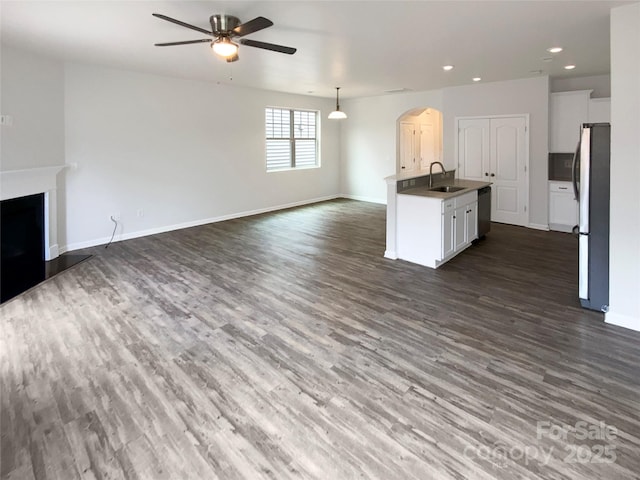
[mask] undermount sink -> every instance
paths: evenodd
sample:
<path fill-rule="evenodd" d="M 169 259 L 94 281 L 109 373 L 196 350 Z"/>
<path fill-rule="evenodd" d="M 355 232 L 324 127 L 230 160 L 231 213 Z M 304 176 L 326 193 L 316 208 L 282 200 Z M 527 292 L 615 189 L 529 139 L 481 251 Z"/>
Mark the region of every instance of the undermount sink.
<path fill-rule="evenodd" d="M 449 185 L 450 186 L 438 186 L 430 188 L 428 189 L 431 191 L 448 193 L 455 192 L 465 189 L 466 187 L 457 186 L 453 186 Z"/>

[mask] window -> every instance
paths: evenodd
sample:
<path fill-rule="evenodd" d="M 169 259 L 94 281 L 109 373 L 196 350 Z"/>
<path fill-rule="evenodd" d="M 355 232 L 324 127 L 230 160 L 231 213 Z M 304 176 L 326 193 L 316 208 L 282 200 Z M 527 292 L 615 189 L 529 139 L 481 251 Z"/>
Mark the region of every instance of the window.
<path fill-rule="evenodd" d="M 297 168 L 319 167 L 317 133 L 317 125 L 318 111 L 295 110 L 266 107 L 265 112 L 266 140 L 266 170 L 270 171 Z"/>

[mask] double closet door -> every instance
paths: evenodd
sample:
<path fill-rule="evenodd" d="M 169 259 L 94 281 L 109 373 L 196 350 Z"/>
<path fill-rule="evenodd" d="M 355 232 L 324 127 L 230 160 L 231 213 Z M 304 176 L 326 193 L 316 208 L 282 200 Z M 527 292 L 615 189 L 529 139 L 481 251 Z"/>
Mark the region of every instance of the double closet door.
<path fill-rule="evenodd" d="M 491 221 L 528 227 L 528 120 L 526 115 L 512 116 L 460 118 L 456 119 L 457 127 L 457 146 L 458 178 L 491 182 Z"/>

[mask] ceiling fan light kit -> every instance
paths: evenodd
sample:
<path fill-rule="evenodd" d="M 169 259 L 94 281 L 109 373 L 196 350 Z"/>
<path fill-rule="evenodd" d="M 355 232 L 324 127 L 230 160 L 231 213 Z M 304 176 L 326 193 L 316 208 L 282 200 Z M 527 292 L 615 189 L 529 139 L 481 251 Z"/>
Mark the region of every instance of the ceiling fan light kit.
<path fill-rule="evenodd" d="M 242 24 L 237 17 L 229 15 L 212 15 L 209 20 L 211 27 L 211 31 L 198 27 L 158 13 L 153 13 L 152 16 L 207 35 L 214 38 L 163 43 L 154 44 L 161 47 L 209 42 L 213 51 L 228 62 L 238 61 L 239 45 L 230 40 L 235 37 L 243 37 L 272 26 L 273 22 L 264 17 L 257 17 Z M 240 44 L 290 55 L 296 53 L 296 48 L 247 39 L 241 39 Z"/>
<path fill-rule="evenodd" d="M 222 37 L 212 42 L 211 47 L 214 53 L 226 59 L 235 55 L 238 51 L 238 44 L 231 42 L 229 38 L 225 37 Z"/>
<path fill-rule="evenodd" d="M 336 87 L 336 109 L 333 111 L 328 115 L 328 119 L 346 119 L 347 117 L 346 113 L 340 110 L 339 101 L 339 91 L 340 87 Z"/>

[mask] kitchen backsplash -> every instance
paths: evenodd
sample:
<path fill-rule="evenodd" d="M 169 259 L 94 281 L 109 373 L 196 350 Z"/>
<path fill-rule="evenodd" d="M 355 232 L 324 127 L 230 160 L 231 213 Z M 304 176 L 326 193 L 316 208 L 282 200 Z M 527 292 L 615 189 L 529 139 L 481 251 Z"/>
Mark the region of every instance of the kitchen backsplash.
<path fill-rule="evenodd" d="M 429 179 L 430 175 L 426 175 L 420 177 L 404 180 L 397 181 L 397 193 L 401 193 L 402 191 L 414 188 L 429 186 Z M 455 178 L 455 169 L 447 171 L 444 173 L 433 173 L 433 181 L 432 185 L 438 185 L 447 182 L 453 181 Z"/>

